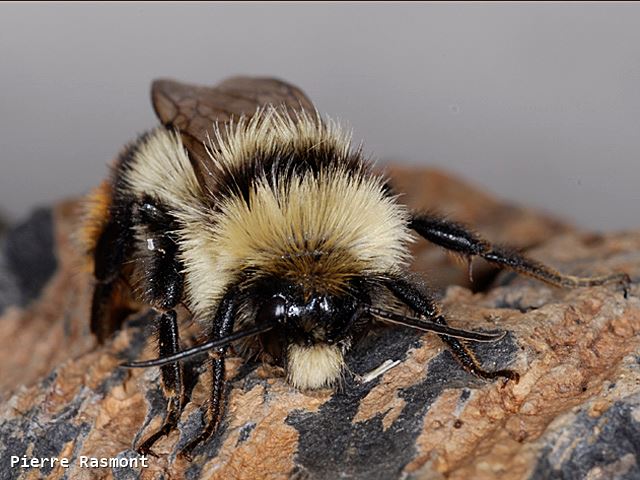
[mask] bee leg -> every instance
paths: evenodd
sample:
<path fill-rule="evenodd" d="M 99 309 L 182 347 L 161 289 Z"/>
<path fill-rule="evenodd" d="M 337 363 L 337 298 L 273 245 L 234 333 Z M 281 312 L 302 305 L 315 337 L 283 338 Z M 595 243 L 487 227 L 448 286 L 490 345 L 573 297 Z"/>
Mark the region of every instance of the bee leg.
<path fill-rule="evenodd" d="M 386 282 L 386 286 L 392 293 L 397 298 L 403 303 L 408 306 L 418 314 L 423 316 L 432 321 L 442 325 L 447 325 L 445 318 L 440 312 L 440 309 L 434 300 L 418 290 L 415 286 L 405 280 L 397 278 L 394 278 Z M 464 369 L 480 378 L 491 380 L 500 377 L 515 381 L 519 381 L 519 374 L 513 370 L 507 369 L 492 371 L 485 370 L 480 364 L 473 352 L 465 341 L 445 335 L 439 335 L 442 341 L 447 344 L 455 359 L 461 364 Z"/>
<path fill-rule="evenodd" d="M 200 434 L 182 449 L 181 455 L 190 460 L 193 449 L 208 440 L 217 429 L 221 421 L 224 408 L 223 401 L 225 385 L 225 363 L 224 354 L 220 353 L 220 358 L 216 358 L 212 360 L 212 390 L 210 399 L 208 404 L 207 413 L 208 420 L 204 429 Z"/>
<path fill-rule="evenodd" d="M 142 267 L 143 285 L 142 294 L 144 302 L 153 306 L 157 313 L 156 318 L 159 352 L 160 357 L 171 356 L 179 351 L 179 335 L 177 317 L 174 309 L 182 300 L 183 288 L 182 265 L 178 257 L 178 247 L 170 233 L 173 228 L 170 218 L 161 206 L 148 199 L 142 203 L 136 206 L 135 211 L 141 227 L 139 231 L 146 248 L 141 248 L 139 252 Z M 143 442 L 137 449 L 141 453 L 148 453 L 155 442 L 176 428 L 185 403 L 185 396 L 183 378 L 183 367 L 180 361 L 161 366 L 161 376 L 163 389 L 167 403 L 167 409 L 162 427 Z"/>
<path fill-rule="evenodd" d="M 122 267 L 130 252 L 133 242 L 133 237 L 131 229 L 131 203 L 121 202 L 121 204 L 113 206 L 110 211 L 110 220 L 105 227 L 99 237 L 94 251 L 94 276 L 97 282 L 93 294 L 91 310 L 91 330 L 97 337 L 100 343 L 104 342 L 108 337 L 118 329 L 125 315 L 114 303 L 114 298 L 119 290 L 117 285 Z"/>
<path fill-rule="evenodd" d="M 151 448 L 157 440 L 171 432 L 177 425 L 184 406 L 184 393 L 182 375 L 183 377 L 182 365 L 178 362 L 161 366 L 161 374 L 163 390 L 167 401 L 167 411 L 161 428 L 140 444 L 136 450 L 143 455 L 151 453 Z M 177 318 L 175 310 L 171 310 L 164 312 L 157 312 L 157 322 L 159 345 L 159 353 L 161 357 L 165 357 L 177 353 L 179 349 L 179 340 Z"/>
<path fill-rule="evenodd" d="M 225 372 L 225 357 L 228 347 L 223 347 L 214 352 L 212 363 L 212 387 L 210 400 L 208 404 L 207 418 L 207 423 L 202 433 L 183 448 L 181 454 L 185 457 L 191 459 L 191 453 L 195 447 L 204 442 L 218 429 L 224 410 Z M 214 333 L 211 339 L 221 338 L 232 334 L 235 319 L 235 315 L 237 291 L 235 288 L 231 288 L 222 299 L 218 307 L 214 322 Z"/>
<path fill-rule="evenodd" d="M 425 239 L 444 248 L 466 257 L 480 256 L 489 262 L 503 268 L 507 268 L 555 286 L 569 288 L 601 285 L 611 283 L 621 283 L 626 296 L 630 278 L 626 273 L 616 273 L 608 275 L 593 277 L 580 277 L 563 274 L 545 265 L 527 257 L 512 249 L 493 245 L 474 233 L 464 225 L 444 219 L 434 215 L 417 215 L 410 221 L 409 226 Z"/>

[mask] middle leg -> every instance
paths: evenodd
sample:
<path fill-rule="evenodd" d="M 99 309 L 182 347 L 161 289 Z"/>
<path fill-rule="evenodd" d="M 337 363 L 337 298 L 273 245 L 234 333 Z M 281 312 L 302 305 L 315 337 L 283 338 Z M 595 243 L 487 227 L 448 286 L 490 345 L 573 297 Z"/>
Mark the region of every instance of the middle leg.
<path fill-rule="evenodd" d="M 164 394 L 167 401 L 167 410 L 161 428 L 145 440 L 136 450 L 142 454 L 152 453 L 151 448 L 157 440 L 166 435 L 176 428 L 184 405 L 183 369 L 179 362 L 161 366 L 161 377 Z M 177 319 L 175 310 L 170 310 L 166 312 L 157 312 L 157 322 L 159 350 L 160 357 L 166 357 L 179 352 L 179 339 Z"/>
<path fill-rule="evenodd" d="M 136 212 L 142 227 L 137 233 L 139 246 L 138 253 L 141 258 L 142 294 L 143 300 L 154 308 L 160 357 L 166 357 L 179 352 L 179 336 L 177 316 L 175 308 L 182 300 L 183 287 L 182 266 L 178 256 L 178 248 L 170 233 L 172 226 L 171 219 L 160 207 L 147 198 L 142 204 L 137 205 Z M 161 381 L 167 404 L 167 409 L 161 428 L 145 440 L 137 449 L 139 453 L 151 453 L 151 448 L 159 438 L 167 435 L 176 428 L 185 403 L 183 367 L 180 361 L 161 366 Z"/>

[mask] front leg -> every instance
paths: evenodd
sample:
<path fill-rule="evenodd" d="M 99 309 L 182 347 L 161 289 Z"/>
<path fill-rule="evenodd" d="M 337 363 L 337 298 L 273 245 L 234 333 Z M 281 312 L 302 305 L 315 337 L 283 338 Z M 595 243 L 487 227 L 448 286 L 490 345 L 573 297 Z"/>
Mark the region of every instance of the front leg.
<path fill-rule="evenodd" d="M 212 385 L 211 396 L 208 404 L 207 419 L 206 425 L 202 433 L 182 449 L 181 454 L 190 460 L 192 450 L 197 446 L 207 440 L 219 427 L 224 411 L 225 369 L 225 357 L 228 347 L 221 347 L 211 354 L 212 358 Z M 234 326 L 238 292 L 236 287 L 231 287 L 221 300 L 216 313 L 213 325 L 212 340 L 222 338 L 231 334 Z"/>
<path fill-rule="evenodd" d="M 489 262 L 502 268 L 507 268 L 559 287 L 584 287 L 601 285 L 609 283 L 622 283 L 626 295 L 627 287 L 630 281 L 629 276 L 624 273 L 617 273 L 595 277 L 580 277 L 563 274 L 545 265 L 527 257 L 512 249 L 493 245 L 471 231 L 464 225 L 449 221 L 437 215 L 416 215 L 410 222 L 408 226 L 427 240 L 446 249 L 470 259 L 474 256 L 480 256 Z"/>
<path fill-rule="evenodd" d="M 418 314 L 423 316 L 427 319 L 442 325 L 447 325 L 445 318 L 441 313 L 439 307 L 434 300 L 418 290 L 415 286 L 405 280 L 398 278 L 392 278 L 386 281 L 385 285 L 393 294 L 397 298 L 403 303 L 408 306 Z M 439 334 L 439 336 L 449 347 L 455 359 L 462 365 L 464 369 L 477 376 L 484 379 L 494 379 L 500 377 L 515 381 L 519 381 L 519 374 L 512 370 L 507 369 L 494 371 L 486 371 L 480 364 L 472 350 L 470 349 L 465 341 L 447 335 Z"/>

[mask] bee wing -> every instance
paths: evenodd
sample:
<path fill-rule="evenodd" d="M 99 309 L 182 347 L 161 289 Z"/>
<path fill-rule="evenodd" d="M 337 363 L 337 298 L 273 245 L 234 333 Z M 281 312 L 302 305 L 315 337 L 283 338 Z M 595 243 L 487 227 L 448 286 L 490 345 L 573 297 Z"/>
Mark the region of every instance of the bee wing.
<path fill-rule="evenodd" d="M 213 87 L 191 85 L 168 79 L 155 80 L 152 84 L 151 95 L 153 107 L 159 119 L 164 126 L 179 131 L 184 144 L 191 156 L 194 167 L 205 165 L 209 160 L 204 145 L 212 135 L 214 124 L 228 122 L 241 116 L 251 117 L 258 108 L 270 105 L 284 107 L 289 110 L 305 110 L 314 111 L 313 104 L 301 90 L 290 84 L 273 78 L 232 77 Z"/>

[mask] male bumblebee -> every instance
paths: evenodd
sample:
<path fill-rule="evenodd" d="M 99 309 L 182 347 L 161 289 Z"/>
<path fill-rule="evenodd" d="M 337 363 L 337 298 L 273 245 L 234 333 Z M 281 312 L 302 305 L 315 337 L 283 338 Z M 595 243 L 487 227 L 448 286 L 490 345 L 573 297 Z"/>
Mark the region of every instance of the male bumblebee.
<path fill-rule="evenodd" d="M 563 275 L 510 249 L 495 247 L 462 225 L 431 214 L 414 213 L 400 203 L 384 177 L 375 172 L 360 150 L 351 148 L 350 137 L 334 122 L 320 117 L 307 97 L 294 86 L 274 79 L 232 78 L 212 88 L 191 86 L 167 80 L 153 82 L 152 103 L 163 126 L 139 137 L 120 154 L 108 180 L 89 197 L 83 234 L 93 263 L 95 282 L 91 314 L 91 328 L 101 342 L 121 326 L 128 285 L 139 300 L 153 309 L 158 333 L 159 359 L 125 364 L 130 367 L 160 366 L 162 382 L 168 404 L 163 426 L 138 446 L 138 451 L 148 453 L 155 442 L 176 427 L 184 404 L 184 372 L 180 360 L 213 349 L 211 394 L 205 429 L 182 450 L 186 455 L 215 432 L 223 412 L 225 357 L 230 343 L 244 340 L 245 350 L 284 367 L 289 384 L 303 390 L 335 386 L 343 375 L 349 350 L 378 320 L 438 334 L 464 369 L 484 379 L 519 379 L 512 370 L 485 371 L 468 348 L 467 341 L 495 341 L 503 334 L 465 331 L 449 327 L 436 301 L 408 280 L 406 274 L 412 232 L 469 260 L 475 256 L 557 286 L 576 287 L 628 281 L 623 273 L 589 279 Z M 210 337 L 205 344 L 181 351 L 176 307 L 182 303 Z"/>

